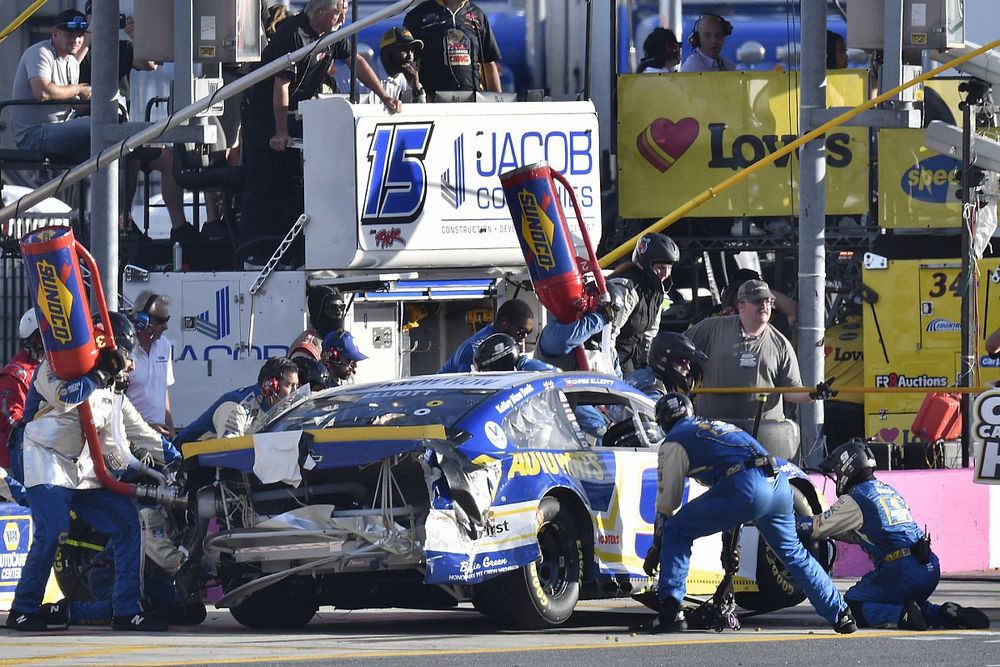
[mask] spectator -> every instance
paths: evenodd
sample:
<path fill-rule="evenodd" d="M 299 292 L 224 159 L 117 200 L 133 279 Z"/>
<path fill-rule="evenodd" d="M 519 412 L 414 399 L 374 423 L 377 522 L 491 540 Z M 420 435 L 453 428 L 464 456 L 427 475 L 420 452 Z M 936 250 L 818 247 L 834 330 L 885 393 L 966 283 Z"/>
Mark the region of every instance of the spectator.
<path fill-rule="evenodd" d="M 383 87 L 391 96 L 404 102 L 426 103 L 426 92 L 420 82 L 415 53 L 423 50 L 423 42 L 415 38 L 406 27 L 395 27 L 386 31 L 380 41 L 380 59 L 388 77 L 382 80 Z M 373 103 L 378 101 L 372 92 L 369 96 L 369 101 Z"/>
<path fill-rule="evenodd" d="M 697 20 L 688 41 L 693 50 L 681 67 L 681 72 L 736 71 L 736 63 L 721 55 L 726 38 L 733 33 L 733 25 L 720 15 L 712 13 L 701 14 Z"/>
<path fill-rule="evenodd" d="M 707 355 L 702 387 L 801 387 L 801 381 L 797 359 L 790 343 L 770 322 L 775 299 L 767 284 L 758 280 L 750 280 L 743 283 L 737 292 L 738 314 L 704 319 L 686 332 L 693 344 Z M 700 394 L 697 399 L 698 414 L 707 418 L 729 421 L 754 419 L 757 409 L 757 402 L 752 394 L 713 394 Z M 766 394 L 762 415 L 764 420 L 780 420 L 784 419 L 783 400 L 794 403 L 805 403 L 818 398 L 828 398 L 832 395 L 824 382 L 813 391 L 803 388 L 801 393 Z M 764 443 L 774 449 L 774 443 Z M 792 451 L 799 445 L 795 442 Z"/>
<path fill-rule="evenodd" d="M 672 267 L 680 258 L 679 248 L 670 237 L 657 233 L 651 233 L 643 236 L 636 244 L 631 261 L 616 268 L 607 281 L 608 288 L 615 311 L 611 324 L 611 337 L 619 358 L 623 373 L 627 374 L 645 365 L 649 345 L 659 328 L 661 313 L 672 285 Z"/>
<path fill-rule="evenodd" d="M 322 341 L 329 334 L 335 331 L 344 331 L 345 324 L 346 305 L 340 292 L 331 286 L 322 285 L 308 288 L 307 303 L 310 326 L 292 342 L 288 356 L 293 359 L 301 355 L 319 361 L 322 355 Z"/>
<path fill-rule="evenodd" d="M 840 35 L 834 32 L 827 30 L 826 35 L 826 66 L 828 70 L 843 69 L 847 68 L 849 63 L 848 58 L 848 54 L 844 38 Z"/>
<path fill-rule="evenodd" d="M 505 333 L 513 337 L 517 343 L 523 345 L 523 341 L 534 331 L 534 315 L 529 305 L 518 299 L 511 299 L 502 303 L 497 311 L 494 323 L 484 327 L 461 343 L 449 359 L 443 364 L 437 373 L 461 373 L 470 372 L 475 351 L 475 344 L 494 333 Z"/>
<path fill-rule="evenodd" d="M 236 389 L 224 394 L 189 425 L 178 433 L 173 444 L 179 448 L 184 444 L 208 437 L 226 438 L 249 434 L 256 431 L 270 407 L 296 390 L 298 386 L 298 368 L 294 362 L 284 357 L 275 357 L 267 360 L 260 369 L 256 384 Z"/>
<path fill-rule="evenodd" d="M 67 105 L 17 106 L 12 111 L 11 118 L 14 141 L 19 149 L 42 151 L 59 158 L 79 163 L 90 157 L 90 117 L 78 117 L 71 103 L 89 100 L 91 96 L 91 86 L 79 82 L 80 68 L 76 55 L 82 47 L 88 25 L 84 14 L 74 8 L 58 12 L 50 39 L 32 45 L 22 55 L 15 74 L 12 90 L 12 99 L 34 99 L 40 102 L 67 101 Z"/>
<path fill-rule="evenodd" d="M 330 373 L 330 381 L 328 386 L 339 386 L 352 380 L 356 372 L 358 362 L 368 359 L 358 348 L 351 333 L 341 330 L 328 334 L 323 341 L 323 361 Z"/>
<path fill-rule="evenodd" d="M 127 395 L 146 422 L 168 438 L 173 438 L 174 429 L 170 411 L 169 388 L 174 382 L 172 359 L 172 345 L 164 336 L 169 320 L 169 298 L 144 289 L 136 298 L 135 305 L 138 309 L 132 313 L 131 318 L 136 330 L 139 344 L 135 351 L 135 370 L 130 374 Z"/>
<path fill-rule="evenodd" d="M 301 158 L 297 151 L 290 151 L 293 134 L 300 135 L 299 122 L 289 118 L 301 101 L 315 97 L 326 80 L 333 61 L 351 59 L 349 41 L 343 40 L 296 63 L 255 85 L 250 92 L 243 124 L 242 152 L 246 163 L 247 172 L 241 201 L 243 214 L 241 236 L 241 244 L 255 243 L 241 252 L 248 263 L 264 265 L 304 208 Z M 267 64 L 316 41 L 343 25 L 349 4 L 346 0 L 309 0 L 304 11 L 283 21 L 262 54 L 261 65 Z M 402 104 L 387 94 L 369 64 L 360 55 L 355 62 L 359 80 L 375 92 L 392 113 L 398 111 Z M 292 265 L 300 265 L 304 260 L 304 241 L 300 236 L 285 259 Z"/>
<path fill-rule="evenodd" d="M 108 535 L 115 562 L 112 627 L 117 630 L 164 631 L 167 625 L 144 614 L 141 605 L 141 528 L 134 500 L 102 488 L 82 434 L 81 419 L 76 407 L 85 401 L 90 404 L 105 460 L 122 462 L 134 458 L 118 437 L 123 433 L 132 444 L 146 449 L 151 455 L 164 451 L 161 436 L 146 424 L 120 389 L 132 364 L 130 356 L 137 344 L 132 324 L 122 314 L 111 313 L 111 324 L 118 349 L 101 351 L 96 368 L 89 375 L 69 381 L 60 380 L 44 360 L 33 383 L 41 397 L 43 406 L 24 430 L 23 450 L 25 479 L 34 525 L 31 545 L 6 622 L 8 628 L 23 631 L 45 631 L 49 627 L 40 614 L 40 605 L 61 535 L 68 533 L 71 510 L 95 529 Z"/>
<path fill-rule="evenodd" d="M 420 74 L 425 88 L 432 94 L 442 91 L 476 91 L 484 88 L 493 92 L 501 92 L 500 74 L 498 64 L 501 54 L 487 17 L 480 7 L 470 0 L 425 0 L 405 15 L 404 24 L 414 36 L 424 44 L 420 66 Z"/>
<path fill-rule="evenodd" d="M 775 289 L 770 288 L 775 300 L 770 323 L 776 328 L 787 338 L 791 341 L 797 321 L 798 309 L 798 302 Z M 733 275 L 728 284 L 723 289 L 721 296 L 721 308 L 720 313 L 724 315 L 732 315 L 738 313 L 738 301 L 737 296 L 740 286 L 748 280 L 761 280 L 760 274 L 755 270 L 748 268 L 739 268 Z"/>
<path fill-rule="evenodd" d="M 171 149 L 143 146 L 132 153 L 126 162 L 125 209 L 122 214 L 124 233 L 139 235 L 140 231 L 132 220 L 130 210 L 136 192 L 140 167 L 148 171 L 159 171 L 161 180 L 161 193 L 171 221 L 170 238 L 171 242 L 195 240 L 196 231 L 192 225 L 186 222 L 183 201 L 183 194 L 173 175 L 173 153 Z M 129 39 L 118 41 L 119 118 L 126 121 L 130 118 L 130 70 L 145 71 L 154 71 L 157 65 L 152 61 L 135 59 L 133 45 L 134 19 L 130 16 L 125 19 L 124 30 Z M 83 45 L 75 57 L 80 61 L 80 83 L 92 84 L 91 44 L 92 36 L 92 0 L 88 0 L 85 6 L 86 20 L 88 24 Z"/>
<path fill-rule="evenodd" d="M 637 73 L 658 73 L 677 72 L 680 61 L 680 45 L 673 31 L 662 27 L 655 27 L 643 42 L 643 48 L 644 54 L 637 68 Z"/>

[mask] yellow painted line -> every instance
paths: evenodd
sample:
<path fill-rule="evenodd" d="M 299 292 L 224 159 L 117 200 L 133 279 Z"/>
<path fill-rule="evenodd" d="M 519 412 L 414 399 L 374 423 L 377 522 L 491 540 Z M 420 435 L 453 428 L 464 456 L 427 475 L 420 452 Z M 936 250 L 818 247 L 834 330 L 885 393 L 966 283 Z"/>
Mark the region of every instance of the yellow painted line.
<path fill-rule="evenodd" d="M 186 443 L 182 446 L 182 451 L 185 459 L 204 454 L 219 453 L 253 448 L 253 441 L 252 436 L 239 436 L 228 438 L 217 438 L 194 442 Z"/>
<path fill-rule="evenodd" d="M 296 662 L 326 660 L 354 660 L 378 658 L 409 657 L 490 655 L 513 653 L 535 653 L 613 649 L 726 644 L 757 644 L 819 640 L 856 639 L 963 634 L 973 634 L 980 631 L 972 630 L 902 631 L 898 630 L 863 631 L 852 635 L 841 635 L 826 627 L 814 629 L 802 629 L 803 634 L 789 635 L 765 635 L 745 633 L 734 633 L 729 636 L 720 636 L 710 631 L 704 631 L 707 635 L 701 637 L 681 638 L 686 632 L 667 640 L 633 641 L 628 631 L 610 632 L 606 634 L 619 637 L 626 635 L 623 642 L 610 640 L 601 643 L 579 644 L 559 644 L 531 647 L 520 646 L 510 647 L 457 649 L 360 651 L 335 653 L 258 656 L 243 658 L 232 657 L 215 659 L 199 659 L 164 662 L 142 661 L 143 667 L 182 667 L 192 665 L 237 664 L 253 664 L 279 662 Z M 255 646 L 251 644 L 241 644 L 239 648 L 250 649 Z M 173 644 L 147 648 L 176 648 Z M 310 635 L 310 641 L 315 641 L 318 635 Z"/>
<path fill-rule="evenodd" d="M 41 656 L 16 658 L 6 658 L 0 659 L 0 666 L 9 666 L 37 664 L 50 664 L 56 661 L 63 661 L 81 658 L 106 655 L 132 653 L 148 650 L 149 646 L 119 646 L 105 645 L 90 650 L 67 653 L 60 653 Z M 8 642 L 5 647 L 6 653 L 23 644 Z M 42 645 L 48 648 L 52 648 L 53 644 L 49 642 Z"/>
<path fill-rule="evenodd" d="M 311 435 L 315 442 L 367 441 L 382 440 L 409 440 L 432 439 L 446 439 L 445 426 L 438 424 L 420 426 L 374 426 L 308 430 L 304 432 Z"/>

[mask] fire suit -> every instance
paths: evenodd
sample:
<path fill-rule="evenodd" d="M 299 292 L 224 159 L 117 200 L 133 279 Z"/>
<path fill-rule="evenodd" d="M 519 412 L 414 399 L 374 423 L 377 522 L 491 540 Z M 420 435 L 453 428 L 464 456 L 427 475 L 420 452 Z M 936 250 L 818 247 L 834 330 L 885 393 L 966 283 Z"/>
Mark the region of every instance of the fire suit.
<path fill-rule="evenodd" d="M 876 479 L 870 479 L 854 486 L 823 514 L 799 522 L 799 530 L 803 535 L 819 538 L 831 536 L 859 544 L 875 565 L 875 569 L 864 576 L 846 592 L 845 596 L 861 627 L 896 627 L 908 601 L 915 601 L 919 607 L 929 627 L 950 627 L 941 613 L 941 606 L 928 601 L 940 579 L 939 558 L 928 549 L 922 558 L 910 551 L 925 535 L 913 520 L 907 503 L 895 488 Z"/>
<path fill-rule="evenodd" d="M 846 610 L 846 603 L 818 562 L 806 551 L 796 534 L 790 485 L 785 474 L 775 470 L 765 449 L 747 433 L 728 423 L 685 416 L 669 430 L 659 449 L 657 511 L 663 520 L 658 597 L 662 601 L 672 597 L 680 604 L 685 594 L 692 543 L 696 539 L 752 521 L 768 544 L 777 554 L 820 615 L 832 625 L 836 624 L 841 611 Z M 711 488 L 673 514 L 683 499 L 685 476 Z"/>
<path fill-rule="evenodd" d="M 457 373 L 470 372 L 475 354 L 476 344 L 495 332 L 492 323 L 484 327 L 474 334 L 462 342 L 452 355 L 442 366 L 437 372 L 440 373 Z"/>
<path fill-rule="evenodd" d="M 238 436 L 255 431 L 270 407 L 266 403 L 259 386 L 252 385 L 228 392 L 215 401 L 211 406 L 178 434 L 173 442 L 176 447 L 198 440 L 207 434 L 214 433 L 218 438 Z"/>
<path fill-rule="evenodd" d="M 38 611 L 61 534 L 68 532 L 71 510 L 98 531 L 107 534 L 114 553 L 116 575 L 112 603 L 115 616 L 129 616 L 141 613 L 142 536 L 138 512 L 134 500 L 102 488 L 82 434 L 79 414 L 75 408 L 85 400 L 90 404 L 102 451 L 109 468 L 121 470 L 136 459 L 128 447 L 128 440 L 163 461 L 163 441 L 159 434 L 145 423 L 125 395 L 99 388 L 89 376 L 68 381 L 60 380 L 44 360 L 33 384 L 42 400 L 33 420 L 25 426 L 23 440 L 24 483 L 27 488 L 34 524 L 33 540 L 12 604 L 12 611 L 33 614 Z"/>
<path fill-rule="evenodd" d="M 0 370 L 0 466 L 10 468 L 10 457 L 8 447 L 8 439 L 14 426 L 22 421 L 25 400 L 34 374 L 39 364 L 32 361 L 26 350 L 21 350 L 13 357 L 9 363 Z"/>

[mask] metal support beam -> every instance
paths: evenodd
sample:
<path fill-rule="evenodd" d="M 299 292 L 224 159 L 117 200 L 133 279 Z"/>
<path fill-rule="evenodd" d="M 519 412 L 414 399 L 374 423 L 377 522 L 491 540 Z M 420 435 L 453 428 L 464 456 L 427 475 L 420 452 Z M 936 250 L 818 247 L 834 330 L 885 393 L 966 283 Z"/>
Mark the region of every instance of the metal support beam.
<path fill-rule="evenodd" d="M 799 313 L 798 324 L 798 354 L 801 377 L 805 387 L 814 386 L 823 379 L 825 320 L 825 190 L 826 163 L 825 137 L 819 136 L 804 144 L 799 153 L 799 265 L 798 286 Z M 803 1 L 801 5 L 802 55 L 800 75 L 801 124 L 816 111 L 826 107 L 826 3 Z M 826 454 L 814 445 L 819 441 L 824 415 L 822 402 L 801 405 L 800 416 L 802 443 L 800 456 L 807 466 L 820 461 Z M 812 131 L 816 126 L 803 127 L 802 131 Z"/>
<path fill-rule="evenodd" d="M 91 125 L 91 156 L 96 156 L 113 143 L 107 137 L 109 128 L 116 127 L 118 119 L 118 26 L 119 0 L 94 0 L 92 11 L 91 70 L 92 74 Z M 119 161 L 113 160 L 96 172 L 91 181 L 90 248 L 101 274 L 105 300 L 110 310 L 117 310 L 119 274 L 118 265 Z"/>

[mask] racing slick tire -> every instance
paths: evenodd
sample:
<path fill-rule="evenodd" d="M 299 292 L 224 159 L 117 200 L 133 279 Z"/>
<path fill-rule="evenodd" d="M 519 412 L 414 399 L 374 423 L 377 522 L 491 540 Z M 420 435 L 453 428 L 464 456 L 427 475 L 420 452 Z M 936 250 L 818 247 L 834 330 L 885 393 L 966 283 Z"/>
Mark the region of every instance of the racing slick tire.
<path fill-rule="evenodd" d="M 247 627 L 258 629 L 295 629 L 306 625 L 317 612 L 318 606 L 312 598 L 296 588 L 285 586 L 281 582 L 254 593 L 237 605 L 230 608 L 231 615 L 241 624 Z"/>
<path fill-rule="evenodd" d="M 735 593 L 735 602 L 744 609 L 760 612 L 767 612 L 794 606 L 806 599 L 805 594 L 771 548 L 767 544 L 758 534 L 756 573 L 758 591 L 744 591 Z M 831 540 L 810 540 L 803 545 L 829 575 L 835 556 Z M 798 518 L 813 515 L 804 493 L 793 484 L 792 490 L 795 513 Z"/>
<path fill-rule="evenodd" d="M 568 509 L 563 508 L 556 498 L 544 497 L 538 509 L 541 524 L 538 529 L 539 560 L 483 583 L 487 585 L 480 592 L 489 595 L 489 602 L 485 607 L 488 613 L 512 627 L 523 629 L 533 629 L 557 626 L 565 622 L 573 612 L 579 597 L 583 572 L 582 543 L 577 526 Z"/>
<path fill-rule="evenodd" d="M 65 540 L 57 548 L 53 570 L 56 581 L 64 598 L 79 602 L 86 602 L 92 599 L 89 586 L 89 573 L 95 557 L 102 553 L 107 542 L 107 537 L 94 529 L 73 513 L 71 517 L 70 528 Z"/>

